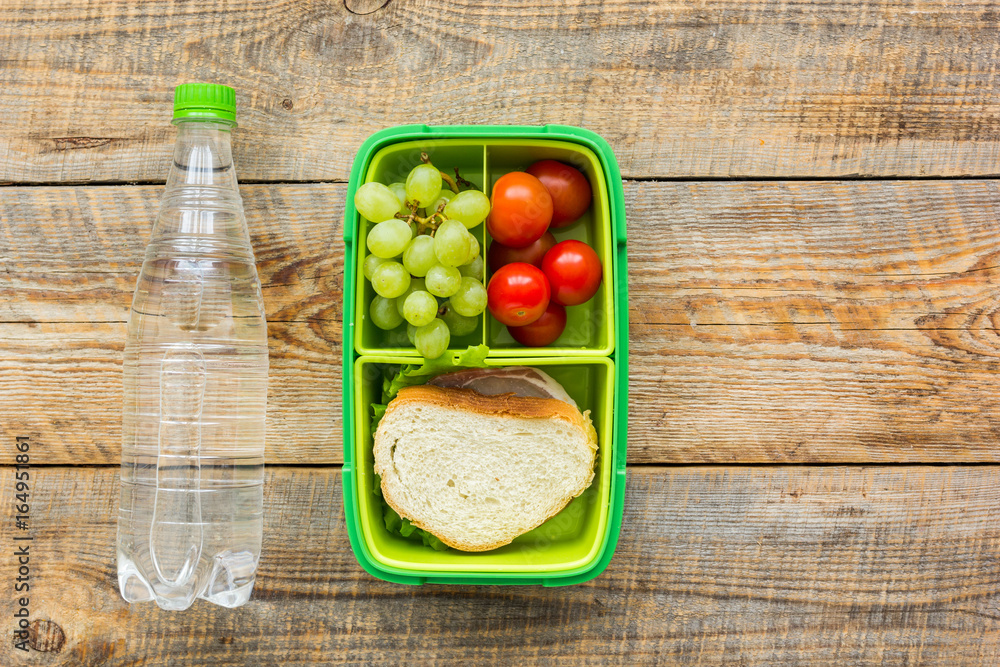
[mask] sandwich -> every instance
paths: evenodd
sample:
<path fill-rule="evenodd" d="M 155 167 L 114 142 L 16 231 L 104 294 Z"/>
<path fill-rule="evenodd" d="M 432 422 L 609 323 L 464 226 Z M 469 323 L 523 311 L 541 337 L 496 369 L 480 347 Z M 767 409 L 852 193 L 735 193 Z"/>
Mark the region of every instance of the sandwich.
<path fill-rule="evenodd" d="M 499 548 L 554 516 L 593 482 L 598 437 L 587 413 L 581 413 L 564 388 L 546 374 L 534 368 L 510 367 L 501 369 L 473 369 L 440 375 L 426 384 L 403 387 L 388 404 L 378 424 L 374 439 L 374 470 L 380 477 L 383 500 L 401 517 L 456 550 L 475 552 Z"/>

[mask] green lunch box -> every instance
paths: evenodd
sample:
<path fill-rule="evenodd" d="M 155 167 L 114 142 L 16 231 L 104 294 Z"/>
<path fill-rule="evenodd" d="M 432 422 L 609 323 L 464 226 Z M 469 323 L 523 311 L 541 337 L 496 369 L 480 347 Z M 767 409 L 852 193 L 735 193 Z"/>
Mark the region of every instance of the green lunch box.
<path fill-rule="evenodd" d="M 349 540 L 358 562 L 373 576 L 396 583 L 532 584 L 563 585 L 585 582 L 599 575 L 610 562 L 618 540 L 623 510 L 626 462 L 628 363 L 626 228 L 621 174 L 611 149 L 599 134 L 568 126 L 411 126 L 389 128 L 370 136 L 359 149 L 352 168 L 345 206 L 344 237 L 345 241 L 343 355 L 344 503 Z M 538 367 L 561 383 L 582 410 L 589 410 L 600 442 L 593 485 L 548 521 L 503 547 L 485 552 L 438 551 L 386 530 L 373 472 L 370 404 L 380 400 L 384 368 L 422 362 L 405 335 L 405 325 L 387 333 L 371 324 L 367 309 L 375 293 L 363 275 L 367 233 L 374 224 L 358 215 L 352 199 L 363 183 L 402 181 L 424 151 L 438 168 L 448 172 L 457 167 L 463 177 L 489 194 L 496 179 L 510 171 L 521 171 L 540 159 L 555 159 L 574 166 L 587 176 L 593 192 L 593 204 L 580 221 L 552 231 L 557 240 L 578 239 L 593 247 L 602 261 L 604 277 L 598 293 L 587 303 L 567 308 L 567 330 L 550 347 L 522 348 L 486 310 L 475 332 L 452 340 L 447 354 L 456 355 L 471 345 L 487 344 L 489 349 L 488 366 L 528 365 Z M 470 231 L 477 236 L 484 259 L 490 241 L 484 223 Z"/>

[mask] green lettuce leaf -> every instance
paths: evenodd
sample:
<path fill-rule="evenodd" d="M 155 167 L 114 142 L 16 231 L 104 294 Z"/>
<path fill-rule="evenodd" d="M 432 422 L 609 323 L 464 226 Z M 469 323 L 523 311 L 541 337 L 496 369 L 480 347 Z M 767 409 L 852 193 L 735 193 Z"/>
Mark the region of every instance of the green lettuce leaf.
<path fill-rule="evenodd" d="M 381 420 L 387 408 L 387 404 L 371 404 L 372 412 L 373 414 L 371 424 L 371 434 L 373 438 L 377 429 L 377 427 Z"/>
<path fill-rule="evenodd" d="M 447 354 L 433 360 L 426 360 L 421 366 L 409 365 L 399 367 L 387 366 L 383 372 L 382 396 L 380 402 L 371 404 L 372 415 L 371 432 L 373 437 L 390 401 L 405 387 L 425 384 L 431 378 L 444 373 L 467 368 L 483 368 L 489 349 L 486 345 L 469 346 L 465 351 L 453 356 Z M 449 548 L 435 536 L 413 525 L 406 519 L 399 516 L 382 497 L 380 476 L 375 475 L 373 492 L 381 499 L 383 507 L 383 520 L 388 531 L 409 539 L 420 539 L 424 545 L 440 552 Z"/>
<path fill-rule="evenodd" d="M 449 547 L 436 537 L 430 533 L 414 526 L 409 520 L 401 518 L 388 504 L 383 501 L 383 519 L 387 530 L 391 533 L 396 533 L 407 538 L 414 538 L 419 537 L 424 545 L 432 548 L 437 551 L 446 551 Z"/>
<path fill-rule="evenodd" d="M 383 382 L 383 398 L 382 403 L 386 404 L 398 394 L 399 390 L 405 387 L 423 384 L 432 377 L 448 372 L 465 368 L 481 368 L 486 366 L 485 361 L 489 348 L 485 345 L 471 346 L 456 356 L 445 355 L 433 360 L 426 361 L 420 366 L 407 365 L 401 368 L 391 379 L 386 377 Z"/>

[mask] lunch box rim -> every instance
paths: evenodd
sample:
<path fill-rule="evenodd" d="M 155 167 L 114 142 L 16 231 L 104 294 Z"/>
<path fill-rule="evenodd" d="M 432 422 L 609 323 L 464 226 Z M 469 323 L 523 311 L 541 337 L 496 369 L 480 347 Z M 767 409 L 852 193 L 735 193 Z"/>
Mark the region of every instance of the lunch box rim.
<path fill-rule="evenodd" d="M 342 472 L 344 507 L 349 540 L 358 563 L 370 574 L 386 581 L 405 584 L 441 583 L 460 584 L 518 584 L 567 585 L 588 581 L 605 570 L 616 549 L 622 522 L 626 470 L 628 366 L 627 279 L 625 212 L 622 179 L 613 152 L 605 140 L 591 130 L 563 125 L 529 126 L 444 126 L 409 125 L 389 128 L 374 133 L 361 146 L 353 163 L 346 197 L 343 235 L 345 243 L 344 292 L 344 320 L 342 350 L 342 398 L 344 449 Z M 612 415 L 612 457 L 608 515 L 598 554 L 589 567 L 565 573 L 442 572 L 398 571 L 374 560 L 366 547 L 358 516 L 354 448 L 354 364 L 360 355 L 355 351 L 353 321 L 356 286 L 355 244 L 358 232 L 356 228 L 357 213 L 353 204 L 353 194 L 363 179 L 373 155 L 381 149 L 397 142 L 453 138 L 474 140 L 505 139 L 523 139 L 533 141 L 555 140 L 576 143 L 591 150 L 599 158 L 607 187 L 614 260 L 613 278 L 614 342 L 611 353 L 590 355 L 609 358 L 614 364 Z M 497 361 L 506 363 L 511 354 L 498 355 Z M 584 357 L 573 357 L 568 363 L 583 361 Z M 421 358 L 415 355 L 411 360 L 418 364 Z M 566 356 L 556 352 L 552 357 Z"/>

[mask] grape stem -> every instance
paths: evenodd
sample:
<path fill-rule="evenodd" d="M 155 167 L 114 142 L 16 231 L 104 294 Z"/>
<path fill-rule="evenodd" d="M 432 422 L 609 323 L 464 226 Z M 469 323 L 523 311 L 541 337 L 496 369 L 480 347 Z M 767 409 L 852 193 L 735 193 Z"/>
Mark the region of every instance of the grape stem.
<path fill-rule="evenodd" d="M 435 212 L 425 217 L 421 217 L 416 214 L 418 207 L 415 203 L 406 202 L 406 206 L 411 210 L 410 214 L 406 215 L 398 213 L 394 216 L 398 219 L 405 220 L 408 224 L 417 223 L 418 227 L 418 234 L 422 234 L 430 230 L 430 235 L 432 236 L 440 224 L 448 219 L 443 212 L 446 203 L 440 204 Z"/>
<path fill-rule="evenodd" d="M 460 192 L 459 183 L 447 173 L 439 170 L 442 180 L 447 183 L 450 189 L 456 194 Z M 420 157 L 421 161 L 425 164 L 431 164 L 429 156 L 426 152 L 421 152 Z M 458 168 L 455 168 L 456 176 L 459 181 L 467 185 L 473 185 L 458 175 Z"/>
<path fill-rule="evenodd" d="M 459 186 L 453 178 L 449 175 L 442 171 L 441 173 L 442 180 L 446 182 L 451 190 L 456 194 L 460 192 Z"/>
<path fill-rule="evenodd" d="M 455 174 L 455 179 L 460 186 L 464 186 L 469 188 L 478 190 L 476 185 L 460 176 L 459 170 L 458 166 L 454 168 Z M 455 191 L 457 192 L 457 188 Z"/>

